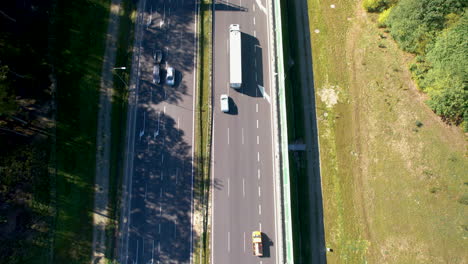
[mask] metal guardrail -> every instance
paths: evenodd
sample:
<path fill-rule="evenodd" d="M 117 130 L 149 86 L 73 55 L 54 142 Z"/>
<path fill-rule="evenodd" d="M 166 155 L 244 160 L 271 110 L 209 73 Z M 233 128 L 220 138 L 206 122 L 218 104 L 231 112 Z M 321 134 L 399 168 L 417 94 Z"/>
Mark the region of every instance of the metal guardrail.
<path fill-rule="evenodd" d="M 275 55 L 274 62 L 274 67 L 276 67 L 275 79 L 278 104 L 277 115 L 278 113 L 277 120 L 279 124 L 279 144 L 278 148 L 280 156 L 280 166 L 281 188 L 283 231 L 283 261 L 287 264 L 294 264 L 294 259 L 292 225 L 291 200 L 288 146 L 287 117 L 285 83 L 284 59 L 283 54 L 282 29 L 281 12 L 280 0 L 272 0 L 273 20 L 273 35 Z"/>

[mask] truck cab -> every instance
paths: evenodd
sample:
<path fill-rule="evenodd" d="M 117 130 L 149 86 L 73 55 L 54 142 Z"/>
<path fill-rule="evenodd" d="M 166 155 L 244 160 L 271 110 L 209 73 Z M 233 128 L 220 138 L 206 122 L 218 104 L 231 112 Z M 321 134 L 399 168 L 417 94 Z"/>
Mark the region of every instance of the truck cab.
<path fill-rule="evenodd" d="M 256 256 L 260 257 L 263 256 L 263 252 L 262 237 L 262 233 L 259 231 L 253 231 L 252 233 L 253 251 L 253 255 Z"/>

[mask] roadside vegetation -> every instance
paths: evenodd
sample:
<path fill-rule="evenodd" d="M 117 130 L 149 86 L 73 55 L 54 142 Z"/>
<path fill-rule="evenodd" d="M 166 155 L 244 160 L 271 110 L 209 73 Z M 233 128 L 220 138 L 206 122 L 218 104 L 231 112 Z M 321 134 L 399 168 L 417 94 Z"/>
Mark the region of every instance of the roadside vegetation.
<path fill-rule="evenodd" d="M 54 140 L 53 129 L 54 122 L 53 89 L 50 78 L 51 68 L 48 46 L 49 41 L 47 32 L 52 5 L 50 1 L 42 1 L 36 4 L 34 10 L 29 6 L 15 3 L 18 1 L 1 1 L 0 6 L 0 73 L 0 263 L 47 263 L 49 259 L 50 236 L 53 214 L 51 204 L 51 190 L 52 178 L 49 178 L 48 164 L 51 157 L 51 144 Z"/>
<path fill-rule="evenodd" d="M 422 19 L 418 27 L 410 26 L 435 4 L 452 3 L 457 1 L 398 1 L 367 1 L 359 2 L 344 0 L 333 3 L 316 0 L 308 0 L 310 25 L 313 53 L 314 76 L 319 132 L 326 247 L 332 248 L 334 252 L 327 252 L 327 263 L 466 263 L 468 259 L 466 251 L 468 179 L 466 173 L 468 166 L 466 137 L 460 128 L 446 123 L 460 124 L 460 114 L 447 116 L 442 121 L 429 107 L 440 113 L 434 105 L 449 107 L 445 102 L 450 99 L 456 106 L 457 96 L 464 96 L 459 86 L 446 84 L 460 84 L 458 73 L 465 62 L 458 61 L 467 53 L 458 44 L 466 38 L 460 35 L 464 14 L 455 10 L 443 11 L 426 22 Z M 370 2 L 385 3 L 384 7 L 375 7 L 371 10 L 366 5 Z M 424 5 L 426 11 L 407 8 Z M 379 11 L 381 15 L 366 12 L 363 5 L 370 11 Z M 433 21 L 440 22 L 439 26 L 431 28 Z M 416 71 L 429 65 L 423 73 Z M 414 33 L 413 42 L 406 43 Z M 379 28 L 383 22 L 389 28 Z M 452 56 L 446 53 L 452 50 L 456 53 Z M 417 84 L 412 80 L 412 76 L 417 76 Z M 404 52 L 399 47 L 414 54 Z"/>
<path fill-rule="evenodd" d="M 1 243 L 0 258 L 2 263 L 84 263 L 90 261 L 92 242 L 92 219 L 96 147 L 95 143 L 99 92 L 110 1 L 106 0 L 80 1 L 61 1 L 55 0 L 36 3 L 2 3 L 0 47 L 0 149 L 0 239 Z M 121 31 L 118 42 L 117 65 L 129 67 L 131 58 L 131 46 L 133 26 L 134 5 L 132 0 L 124 0 L 120 23 Z M 106 257 L 112 258 L 116 225 L 120 179 L 120 167 L 112 165 L 110 188 L 110 217 L 114 220 L 108 228 L 108 250 Z M 112 123 L 113 131 L 122 131 L 121 127 L 125 120 L 126 102 L 126 86 L 122 83 L 129 78 L 125 71 L 115 78 L 116 89 L 114 94 Z M 111 164 L 120 164 L 123 134 L 113 134 Z"/>
<path fill-rule="evenodd" d="M 211 78 L 212 60 L 212 0 L 202 0 L 200 4 L 200 10 L 198 28 L 199 36 L 198 40 L 199 44 L 197 63 L 197 88 L 195 127 L 195 165 L 194 208 L 194 221 L 195 229 L 193 259 L 194 263 L 210 263 L 210 225 L 209 221 L 210 187 L 210 174 L 211 148 L 212 104 Z"/>
<path fill-rule="evenodd" d="M 466 1 L 460 0 L 436 0 L 430 1 L 404 0 L 367 0 L 362 4 L 368 12 L 382 12 L 379 16 L 379 26 L 388 30 L 401 49 L 416 55 L 410 65 L 410 70 L 420 89 L 429 95 L 427 102 L 428 106 L 448 123 L 457 125 L 462 124 L 463 129 L 468 133 L 468 70 L 468 5 Z"/>

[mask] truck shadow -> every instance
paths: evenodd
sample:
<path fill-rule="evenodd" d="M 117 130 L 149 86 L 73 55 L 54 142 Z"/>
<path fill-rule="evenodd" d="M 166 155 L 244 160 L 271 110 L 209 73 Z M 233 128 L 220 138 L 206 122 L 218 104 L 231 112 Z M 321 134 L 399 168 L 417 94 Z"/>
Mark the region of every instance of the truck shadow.
<path fill-rule="evenodd" d="M 270 248 L 274 245 L 273 241 L 263 232 L 262 233 L 263 250 L 263 254 L 262 258 L 270 258 L 271 256 L 271 252 Z"/>
<path fill-rule="evenodd" d="M 230 3 L 227 1 L 219 0 L 215 0 L 214 3 L 214 9 L 217 11 L 236 11 L 247 12 L 248 10 L 249 9 L 242 6 L 231 3 Z"/>
<path fill-rule="evenodd" d="M 256 37 L 244 33 L 243 32 L 241 36 L 242 62 L 242 86 L 238 91 L 246 95 L 253 97 L 262 97 L 262 91 L 258 88 L 264 86 L 263 79 L 262 49 L 258 40 Z"/>

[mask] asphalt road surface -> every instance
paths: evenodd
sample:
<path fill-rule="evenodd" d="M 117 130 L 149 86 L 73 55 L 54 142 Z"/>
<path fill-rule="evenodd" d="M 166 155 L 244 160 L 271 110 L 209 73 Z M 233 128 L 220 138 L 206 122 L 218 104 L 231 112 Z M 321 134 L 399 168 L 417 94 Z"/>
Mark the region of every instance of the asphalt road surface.
<path fill-rule="evenodd" d="M 192 222 L 193 144 L 194 86 L 196 45 L 195 32 L 195 16 L 197 12 L 195 1 L 181 0 L 148 0 L 140 2 L 144 17 L 137 22 L 142 26 L 141 42 L 138 41 L 138 29 L 136 45 L 138 51 L 135 54 L 138 67 L 135 88 L 135 100 L 129 108 L 135 118 L 129 118 L 128 125 L 130 129 L 127 168 L 126 198 L 123 202 L 121 236 L 119 244 L 119 258 L 121 263 L 190 263 L 192 240 Z M 161 66 L 161 84 L 153 83 L 153 70 L 155 63 L 153 56 L 156 50 L 161 50 L 163 54 Z M 166 69 L 170 66 L 176 70 L 174 86 L 164 84 Z"/>
<path fill-rule="evenodd" d="M 277 263 L 276 231 L 274 179 L 274 158 L 272 136 L 272 108 L 270 102 L 270 91 L 271 83 L 269 39 L 268 30 L 269 13 L 267 0 L 240 0 L 222 1 L 218 0 L 215 5 L 214 28 L 214 102 L 213 183 L 214 187 L 213 204 L 212 263 Z M 243 84 L 240 90 L 229 88 L 229 34 L 228 29 L 230 24 L 239 24 L 242 35 L 242 52 Z M 251 233 L 256 230 L 262 231 L 264 244 L 264 256 L 260 258 L 253 256 Z M 222 113 L 220 109 L 220 94 L 228 94 L 230 98 L 230 113 Z"/>

